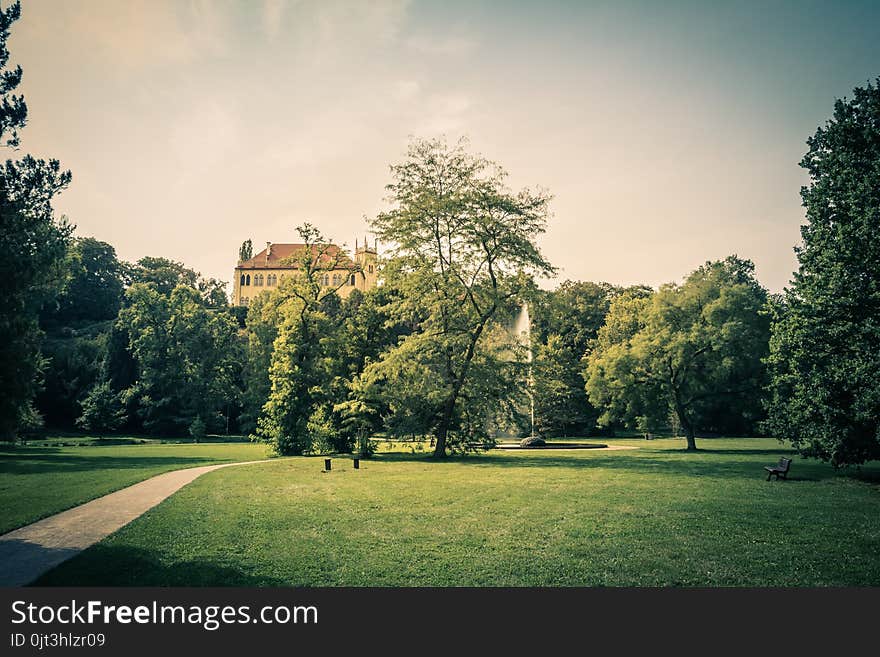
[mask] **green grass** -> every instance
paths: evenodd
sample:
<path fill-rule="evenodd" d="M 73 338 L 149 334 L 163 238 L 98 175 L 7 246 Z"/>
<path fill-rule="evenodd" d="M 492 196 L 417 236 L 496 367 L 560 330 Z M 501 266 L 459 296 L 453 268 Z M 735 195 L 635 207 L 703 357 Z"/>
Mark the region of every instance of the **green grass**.
<path fill-rule="evenodd" d="M 0 534 L 166 471 L 217 463 L 254 460 L 266 457 L 265 446 L 242 443 L 164 444 L 156 442 L 140 445 L 64 447 L 54 446 L 59 440 L 51 440 L 42 446 L 8 447 L 0 449 Z M 77 438 L 66 442 L 89 443 L 89 438 Z"/>
<path fill-rule="evenodd" d="M 397 586 L 568 586 L 811 586 L 880 585 L 880 463 L 844 475 L 823 464 L 795 458 L 789 481 L 765 482 L 763 467 L 789 452 L 770 439 L 719 439 L 698 441 L 703 451 L 684 453 L 682 440 L 602 440 L 640 447 L 636 451 L 500 451 L 434 463 L 417 454 L 381 454 L 355 471 L 347 460 L 335 459 L 332 473 L 322 473 L 322 459 L 291 458 L 218 471 L 203 476 L 120 531 L 42 577 L 40 585 Z"/>

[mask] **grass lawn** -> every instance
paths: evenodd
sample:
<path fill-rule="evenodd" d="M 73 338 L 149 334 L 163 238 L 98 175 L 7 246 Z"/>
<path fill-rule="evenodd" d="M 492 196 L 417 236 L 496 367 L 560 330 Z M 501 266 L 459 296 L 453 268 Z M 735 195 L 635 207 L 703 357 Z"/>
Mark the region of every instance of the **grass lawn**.
<path fill-rule="evenodd" d="M 43 446 L 9 447 L 0 448 L 0 534 L 166 471 L 216 463 L 255 460 L 266 457 L 266 447 L 247 443 L 163 444 L 152 442 L 148 444 L 74 447 Z M 89 439 L 76 439 L 77 444 Z"/>
<path fill-rule="evenodd" d="M 547 586 L 570 585 L 603 586 L 782 586 L 879 585 L 880 577 L 880 463 L 842 474 L 823 464 L 795 458 L 788 481 L 766 482 L 763 468 L 789 452 L 771 439 L 718 439 L 698 441 L 702 451 L 685 453 L 682 440 L 601 440 L 608 443 L 638 446 L 637 450 L 502 451 L 439 462 L 427 461 L 421 454 L 381 454 L 356 471 L 344 459 L 336 459 L 331 473 L 322 473 L 322 458 L 289 458 L 208 473 L 115 534 L 47 574 L 38 583 L 47 585 L 410 586 Z"/>

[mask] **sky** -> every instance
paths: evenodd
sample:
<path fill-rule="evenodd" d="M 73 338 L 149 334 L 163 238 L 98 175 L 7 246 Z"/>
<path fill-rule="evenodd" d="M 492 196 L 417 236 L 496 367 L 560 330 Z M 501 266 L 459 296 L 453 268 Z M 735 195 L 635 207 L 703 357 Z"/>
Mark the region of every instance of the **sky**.
<path fill-rule="evenodd" d="M 804 215 L 798 190 L 809 180 L 799 165 L 809 136 L 831 116 L 834 102 L 880 75 L 880 2 L 722 2 L 394 1 L 376 1 L 24 0 L 21 19 L 11 27 L 10 62 L 24 68 L 21 90 L 30 109 L 19 152 L 59 159 L 73 174 L 73 183 L 53 204 L 77 226 L 77 234 L 108 241 L 126 261 L 150 255 L 177 259 L 205 275 L 231 282 L 240 243 L 296 242 L 295 227 L 309 221 L 335 242 L 351 246 L 369 231 L 368 219 L 383 209 L 390 164 L 401 161 L 411 138 L 468 137 L 471 149 L 503 165 L 513 189 L 543 187 L 553 195 L 552 216 L 538 243 L 559 274 L 541 285 L 549 289 L 565 279 L 655 285 L 679 280 L 703 262 L 734 254 L 755 261 L 757 278 L 772 291 L 781 291 L 798 265 L 794 252 Z"/>

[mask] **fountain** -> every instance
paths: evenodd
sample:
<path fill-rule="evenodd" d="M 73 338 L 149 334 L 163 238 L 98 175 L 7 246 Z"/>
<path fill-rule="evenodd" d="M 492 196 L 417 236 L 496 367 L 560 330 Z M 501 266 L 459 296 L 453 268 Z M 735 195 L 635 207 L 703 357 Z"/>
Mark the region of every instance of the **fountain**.
<path fill-rule="evenodd" d="M 535 445 L 541 445 L 545 442 L 536 436 L 535 432 L 534 409 L 535 409 L 533 388 L 534 384 L 531 364 L 533 357 L 531 341 L 531 322 L 527 302 L 523 302 L 519 312 L 514 323 L 513 331 L 521 345 L 525 346 L 527 353 L 527 362 L 529 363 L 527 392 L 530 406 L 530 436 L 523 441 L 522 446 Z"/>
<path fill-rule="evenodd" d="M 534 380 L 532 366 L 533 356 L 531 340 L 531 321 L 527 302 L 523 302 L 516 317 L 511 330 L 512 334 L 526 350 L 526 358 L 528 365 L 528 375 L 527 394 L 529 399 L 530 413 L 530 435 L 524 438 L 518 443 L 497 444 L 499 449 L 518 449 L 522 448 L 539 449 L 584 449 L 607 448 L 607 445 L 599 443 L 567 442 L 553 442 L 548 444 L 545 439 L 535 434 L 535 411 Z"/>

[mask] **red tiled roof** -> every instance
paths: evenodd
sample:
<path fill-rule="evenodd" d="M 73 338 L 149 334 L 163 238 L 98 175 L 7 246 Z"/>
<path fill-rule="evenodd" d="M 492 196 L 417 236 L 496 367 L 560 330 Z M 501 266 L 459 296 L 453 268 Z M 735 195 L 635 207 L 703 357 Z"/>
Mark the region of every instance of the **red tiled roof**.
<path fill-rule="evenodd" d="M 296 262 L 282 264 L 283 261 L 289 258 L 299 256 L 306 245 L 301 243 L 283 244 L 272 243 L 271 251 L 267 259 L 267 248 L 261 251 L 248 260 L 238 263 L 236 269 L 296 269 L 300 266 Z M 330 262 L 339 257 L 339 269 L 353 269 L 354 265 L 347 253 L 336 244 L 328 245 L 312 245 L 312 252 L 316 254 L 319 248 L 326 249 L 321 257 L 322 264 Z"/>

